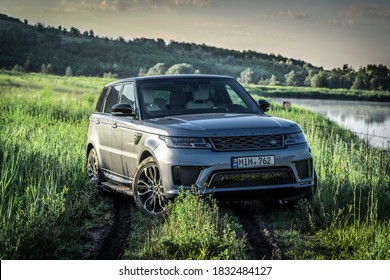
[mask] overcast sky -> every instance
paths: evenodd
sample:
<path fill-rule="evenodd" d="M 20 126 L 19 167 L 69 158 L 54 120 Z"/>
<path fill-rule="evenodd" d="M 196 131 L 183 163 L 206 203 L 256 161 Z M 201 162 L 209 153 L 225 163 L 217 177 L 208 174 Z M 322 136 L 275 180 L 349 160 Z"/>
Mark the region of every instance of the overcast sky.
<path fill-rule="evenodd" d="M 73 26 L 78 28 L 81 32 L 92 29 L 96 35 L 116 38 L 120 36 L 126 39 L 143 38 L 163 38 L 167 43 L 171 40 L 197 43 L 237 50 L 252 50 L 264 53 L 280 54 L 290 58 L 301 59 L 313 64 L 328 69 L 341 66 L 346 63 L 357 69 L 368 64 L 384 64 L 390 67 L 390 0 L 228 0 L 0 0 L 0 12 L 23 20 L 27 19 L 31 25 L 39 22 L 56 27 L 60 25 L 68 29 Z"/>

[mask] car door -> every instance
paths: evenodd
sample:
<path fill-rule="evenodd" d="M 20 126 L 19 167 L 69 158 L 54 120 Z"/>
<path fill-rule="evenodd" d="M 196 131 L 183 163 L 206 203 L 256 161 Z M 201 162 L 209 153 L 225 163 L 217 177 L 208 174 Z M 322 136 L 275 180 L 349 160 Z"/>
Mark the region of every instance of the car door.
<path fill-rule="evenodd" d="M 111 154 L 113 149 L 111 143 L 112 139 L 113 123 L 111 112 L 111 107 L 118 102 L 119 94 L 119 90 L 114 86 L 110 86 L 107 90 L 106 96 L 103 103 L 102 112 L 99 116 L 95 121 L 97 129 L 98 140 L 99 144 L 99 150 L 101 165 L 102 169 L 106 176 L 109 175 L 106 173 L 112 170 L 112 160 Z"/>
<path fill-rule="evenodd" d="M 120 133 L 117 130 L 117 125 L 115 120 L 111 113 L 112 106 L 118 103 L 121 86 L 120 84 L 111 86 L 105 104 L 104 108 L 104 112 L 107 116 L 107 119 L 105 119 L 105 126 L 107 129 L 107 133 L 104 135 L 105 139 L 103 140 L 107 145 L 105 150 L 105 154 L 108 158 L 106 168 L 110 173 L 115 173 L 115 168 L 117 164 L 116 162 L 117 158 L 116 156 L 119 152 L 120 155 L 120 144 L 117 137 L 120 137 Z"/>
<path fill-rule="evenodd" d="M 137 139 L 136 126 L 137 120 L 134 120 L 134 117 L 129 116 L 127 117 L 113 117 L 113 122 L 116 126 L 115 131 L 116 129 L 116 139 L 113 139 L 115 148 L 119 150 L 120 148 L 120 154 L 115 154 L 112 158 L 113 163 L 115 172 L 124 176 L 128 179 L 132 177 L 134 173 L 135 169 L 137 165 L 137 154 L 135 154 L 134 147 L 135 143 L 137 143 Z M 126 83 L 123 87 L 122 91 L 120 95 L 120 103 L 127 103 L 131 105 L 134 111 L 136 111 L 135 102 L 134 86 L 133 83 Z"/>

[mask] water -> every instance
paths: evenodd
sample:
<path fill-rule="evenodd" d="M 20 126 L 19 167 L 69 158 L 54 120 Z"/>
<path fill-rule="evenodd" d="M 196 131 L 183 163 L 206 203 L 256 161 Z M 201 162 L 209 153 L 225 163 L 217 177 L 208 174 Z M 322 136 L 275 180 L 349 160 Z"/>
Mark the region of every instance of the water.
<path fill-rule="evenodd" d="M 282 103 L 283 101 L 287 101 L 291 102 L 292 106 L 300 106 L 309 109 L 322 115 L 348 129 L 352 131 L 362 139 L 366 140 L 373 146 L 381 148 L 389 149 L 390 145 L 390 103 L 386 102 L 372 102 L 329 100 L 303 99 L 277 98 L 273 98 L 274 101 Z"/>

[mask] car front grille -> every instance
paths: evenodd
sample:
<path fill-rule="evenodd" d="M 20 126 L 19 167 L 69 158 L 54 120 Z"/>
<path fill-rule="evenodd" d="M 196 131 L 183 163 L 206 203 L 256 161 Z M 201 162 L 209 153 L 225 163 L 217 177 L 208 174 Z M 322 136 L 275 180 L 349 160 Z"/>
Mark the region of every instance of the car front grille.
<path fill-rule="evenodd" d="M 212 175 L 208 186 L 211 188 L 225 188 L 240 187 L 263 186 L 277 185 L 286 184 L 290 184 L 295 182 L 294 177 L 290 169 L 286 168 L 270 168 L 272 169 L 250 170 L 226 171 L 217 172 Z"/>
<path fill-rule="evenodd" d="M 253 150 L 269 149 L 284 148 L 284 139 L 283 135 L 255 135 L 253 136 L 236 136 L 218 137 L 214 137 L 210 138 L 214 148 L 219 151 L 230 151 Z"/>

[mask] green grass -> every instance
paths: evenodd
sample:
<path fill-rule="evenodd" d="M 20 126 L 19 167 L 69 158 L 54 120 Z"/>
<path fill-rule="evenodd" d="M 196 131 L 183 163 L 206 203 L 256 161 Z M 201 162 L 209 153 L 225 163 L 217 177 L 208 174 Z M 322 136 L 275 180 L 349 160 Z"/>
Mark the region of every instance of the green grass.
<path fill-rule="evenodd" d="M 98 95 L 94 92 L 97 85 L 87 79 L 66 79 L 52 76 L 30 75 L 15 76 L 2 74 L 0 78 L 0 175 L 0 217 L 0 259 L 35 259 L 82 258 L 88 253 L 83 246 L 86 222 L 91 220 L 96 206 L 101 203 L 90 188 L 85 175 L 85 135 L 88 123 L 86 118 L 93 109 L 93 104 Z M 83 83 L 89 86 L 78 87 Z"/>
<path fill-rule="evenodd" d="M 390 259 L 390 229 L 388 221 L 390 217 L 390 158 L 389 151 L 374 148 L 359 140 L 356 136 L 314 113 L 309 112 L 298 107 L 288 111 L 273 103 L 273 110 L 269 113 L 275 116 L 291 119 L 299 123 L 305 132 L 311 147 L 314 159 L 319 188 L 312 203 L 303 203 L 295 210 L 277 210 L 268 216 L 268 222 L 287 248 L 287 256 L 294 259 Z M 302 244 L 297 247 L 293 244 Z"/>
<path fill-rule="evenodd" d="M 270 98 L 276 98 L 280 97 L 289 98 L 297 98 L 320 99 L 347 100 L 374 101 L 379 101 L 390 102 L 390 91 L 368 90 L 362 90 L 340 89 L 318 88 L 307 87 L 289 86 L 270 86 L 252 85 L 248 85 L 247 88 L 251 93 L 257 95 Z"/>
<path fill-rule="evenodd" d="M 107 221 L 108 200 L 91 189 L 86 179 L 85 168 L 85 146 L 88 118 L 93 109 L 101 89 L 109 80 L 94 78 L 48 76 L 36 74 L 18 74 L 2 72 L 0 79 L 0 259 L 78 259 L 91 258 L 91 254 L 86 245 L 89 231 Z M 265 211 L 264 219 L 274 233 L 277 241 L 283 248 L 286 259 L 390 259 L 390 153 L 367 145 L 350 132 L 314 113 L 295 107 L 288 111 L 273 103 L 271 114 L 298 122 L 304 130 L 312 149 L 318 178 L 319 188 L 312 202 L 299 204 L 297 208 L 270 209 Z M 135 211 L 131 222 L 132 231 L 125 257 L 131 259 L 246 259 L 242 229 L 231 215 L 223 212 L 213 203 L 206 202 L 197 197 L 182 194 L 170 208 L 170 215 L 165 219 L 155 220 Z"/>
<path fill-rule="evenodd" d="M 131 243 L 131 247 L 126 253 L 125 257 L 132 259 L 175 259 L 210 260 L 246 259 L 245 238 L 239 235 L 242 230 L 238 223 L 230 216 L 226 213 L 221 213 L 214 200 L 207 201 L 200 196 L 182 192 L 169 207 L 168 214 L 164 221 L 153 218 L 141 216 L 136 212 L 136 222 L 129 240 Z"/>

